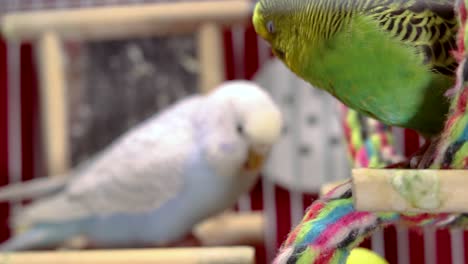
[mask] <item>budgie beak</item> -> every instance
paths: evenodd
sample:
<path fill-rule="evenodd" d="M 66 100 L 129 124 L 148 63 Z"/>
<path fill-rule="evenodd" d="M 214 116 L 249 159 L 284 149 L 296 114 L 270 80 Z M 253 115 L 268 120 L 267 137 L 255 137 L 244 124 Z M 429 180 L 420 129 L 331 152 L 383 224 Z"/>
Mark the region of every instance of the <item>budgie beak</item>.
<path fill-rule="evenodd" d="M 244 164 L 244 169 L 247 171 L 257 171 L 261 169 L 264 163 L 266 155 L 258 152 L 254 148 L 250 147 L 248 151 L 248 153 L 246 161 Z"/>
<path fill-rule="evenodd" d="M 273 146 L 280 138 L 283 124 L 281 112 L 276 110 L 264 109 L 258 110 L 249 112 L 248 116 L 245 122 L 245 134 L 248 139 L 249 144 L 247 156 L 246 160 L 244 164 L 244 169 L 249 171 L 260 170 L 268 156 Z"/>

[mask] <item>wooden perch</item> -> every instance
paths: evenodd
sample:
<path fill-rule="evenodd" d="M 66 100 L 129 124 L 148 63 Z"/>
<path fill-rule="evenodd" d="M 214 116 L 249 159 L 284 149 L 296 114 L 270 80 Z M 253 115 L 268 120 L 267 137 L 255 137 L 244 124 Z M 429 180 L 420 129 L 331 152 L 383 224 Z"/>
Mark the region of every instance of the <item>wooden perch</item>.
<path fill-rule="evenodd" d="M 320 196 L 322 196 L 326 194 L 333 189 L 338 186 L 348 181 L 348 179 L 344 180 L 343 180 L 331 182 L 325 183 L 325 184 L 321 186 L 320 192 Z"/>
<path fill-rule="evenodd" d="M 35 39 L 41 36 L 44 32 L 53 31 L 60 35 L 60 37 L 68 39 L 100 39 L 113 39 L 183 32 L 193 32 L 199 25 L 212 22 L 223 25 L 228 25 L 247 22 L 250 18 L 253 7 L 250 0 L 230 0 L 220 1 L 211 1 L 167 3 L 121 6 L 84 8 L 80 9 L 39 11 L 9 14 L 5 15 L 1 22 L 3 35 L 8 39 L 22 40 L 27 39 Z"/>
<path fill-rule="evenodd" d="M 264 222 L 263 213 L 260 211 L 238 213 L 240 212 L 226 211 L 226 212 L 203 221 L 194 227 L 192 233 L 197 242 L 184 240 L 170 245 L 170 247 L 174 246 L 179 247 L 184 247 L 197 245 L 206 247 L 207 246 L 223 246 L 246 245 L 256 245 L 264 243 Z M 88 248 L 89 244 L 85 236 L 75 236 L 64 243 L 61 248 L 64 249 L 84 249 Z"/>
<path fill-rule="evenodd" d="M 436 212 L 459 213 L 468 212 L 468 170 L 411 170 L 389 169 L 355 169 L 352 171 L 353 189 L 353 196 L 356 209 L 362 211 L 385 211 L 408 212 Z"/>
<path fill-rule="evenodd" d="M 172 263 L 185 264 L 233 263 L 246 264 L 254 264 L 254 249 L 250 247 L 222 247 L 216 248 L 212 248 L 183 248 L 153 249 L 131 250 L 96 250 L 74 251 L 51 251 L 35 252 L 13 253 L 6 253 L 0 254 L 0 263 L 11 264 L 87 264 L 168 264 Z"/>
<path fill-rule="evenodd" d="M 228 212 L 209 219 L 196 226 L 193 231 L 195 237 L 200 241 L 203 246 L 217 246 L 232 245 L 251 244 L 249 245 L 263 243 L 264 239 L 264 221 L 262 212 L 237 213 L 233 212 Z"/>

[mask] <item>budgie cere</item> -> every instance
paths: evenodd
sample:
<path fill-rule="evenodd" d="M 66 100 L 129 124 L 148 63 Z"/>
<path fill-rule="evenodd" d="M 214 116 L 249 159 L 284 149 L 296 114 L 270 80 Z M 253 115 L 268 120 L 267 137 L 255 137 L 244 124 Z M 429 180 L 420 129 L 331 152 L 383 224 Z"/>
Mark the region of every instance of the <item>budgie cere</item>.
<path fill-rule="evenodd" d="M 258 34 L 271 44 L 273 53 L 279 58 L 296 74 L 316 87 L 327 91 L 349 107 L 389 125 L 399 126 L 413 129 L 428 137 L 438 134 L 442 129 L 449 106 L 449 99 L 446 95 L 447 90 L 454 85 L 454 75 L 457 65 L 452 52 L 456 50 L 455 37 L 459 26 L 454 11 L 454 0 L 260 0 L 256 3 L 253 19 L 254 28 Z"/>
<path fill-rule="evenodd" d="M 41 196 L 14 218 L 14 225 L 26 229 L 0 246 L 1 251 L 37 249 L 56 246 L 76 235 L 84 236 L 92 245 L 108 247 L 151 245 L 162 245 L 176 241 L 187 235 L 195 224 L 234 205 L 240 195 L 250 189 L 258 178 L 259 172 L 271 149 L 280 136 L 282 128 L 282 115 L 270 96 L 258 86 L 249 81 L 232 81 L 223 84 L 208 95 L 197 95 L 184 99 L 124 134 L 90 161 L 79 167 L 57 183 L 57 179 L 42 179 L 0 189 L 0 198 L 4 200 Z"/>

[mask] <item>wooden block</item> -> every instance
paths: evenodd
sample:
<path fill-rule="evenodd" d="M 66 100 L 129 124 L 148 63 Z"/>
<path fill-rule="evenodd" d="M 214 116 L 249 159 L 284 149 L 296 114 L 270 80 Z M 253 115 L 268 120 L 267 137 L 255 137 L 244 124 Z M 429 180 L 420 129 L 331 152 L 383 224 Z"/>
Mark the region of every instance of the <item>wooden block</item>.
<path fill-rule="evenodd" d="M 408 212 L 434 212 L 461 213 L 468 212 L 468 170 L 412 170 L 390 169 L 355 169 L 352 171 L 353 191 L 353 196 L 356 209 L 362 211 L 385 211 Z"/>
<path fill-rule="evenodd" d="M 13 253 L 4 253 L 0 254 L 0 262 L 7 264 L 90 264 L 168 264 L 172 263 L 185 264 L 235 263 L 244 264 L 254 264 L 254 249 L 250 247 L 213 247 L 211 248 L 178 248 L 156 249 L 122 250 L 95 250 L 73 251 L 51 251 L 35 252 Z"/>
<path fill-rule="evenodd" d="M 38 57 L 39 69 L 41 109 L 43 142 L 46 156 L 45 161 L 48 175 L 61 175 L 67 172 L 69 167 L 69 157 L 70 153 L 69 148 L 68 117 L 67 105 L 68 101 L 66 94 L 66 85 L 64 67 L 64 57 L 61 40 L 59 36 L 53 32 L 46 32 L 40 38 L 37 53 Z"/>
<path fill-rule="evenodd" d="M 192 32 L 200 25 L 213 22 L 218 24 L 227 25 L 238 23 L 247 23 L 251 17 L 253 6 L 250 0 L 214 0 L 206 1 L 150 4 L 86 8 L 67 10 L 51 10 L 6 14 L 1 22 L 3 35 L 8 39 L 16 39 L 21 40 L 38 38 L 46 31 L 54 31 L 63 38 L 70 39 L 93 40 L 113 39 L 184 32 Z"/>
<path fill-rule="evenodd" d="M 259 244 L 264 242 L 264 226 L 265 226 L 262 212 L 258 211 L 258 212 L 239 213 L 232 212 L 228 212 L 209 219 L 201 223 L 194 228 L 193 232 L 202 245 L 207 246 L 241 245 L 244 244 Z"/>

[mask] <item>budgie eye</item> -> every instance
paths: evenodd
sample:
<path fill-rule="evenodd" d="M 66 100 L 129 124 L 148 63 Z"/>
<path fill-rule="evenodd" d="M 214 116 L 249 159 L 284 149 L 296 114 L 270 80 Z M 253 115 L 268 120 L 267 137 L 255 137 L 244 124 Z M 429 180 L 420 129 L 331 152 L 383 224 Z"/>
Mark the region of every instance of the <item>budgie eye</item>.
<path fill-rule="evenodd" d="M 243 126 L 241 124 L 237 124 L 236 129 L 238 134 L 243 135 L 244 131 Z"/>
<path fill-rule="evenodd" d="M 271 21 L 269 21 L 266 23 L 266 27 L 269 33 L 271 34 L 275 33 L 275 29 L 273 21 L 269 20 Z"/>

